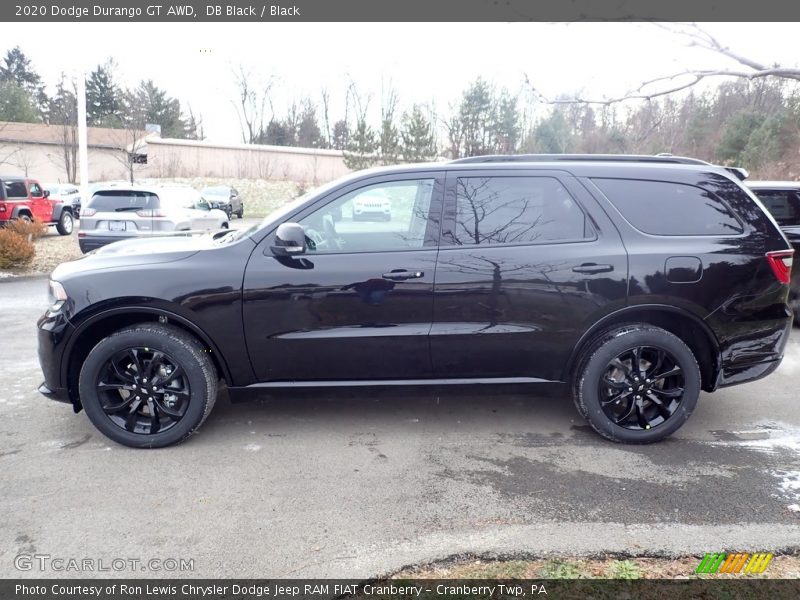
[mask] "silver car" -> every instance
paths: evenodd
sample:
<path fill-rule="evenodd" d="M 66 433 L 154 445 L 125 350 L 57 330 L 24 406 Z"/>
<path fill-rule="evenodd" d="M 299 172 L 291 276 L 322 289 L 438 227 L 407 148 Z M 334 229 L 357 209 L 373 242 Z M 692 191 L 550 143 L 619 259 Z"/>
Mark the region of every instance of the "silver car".
<path fill-rule="evenodd" d="M 144 237 L 172 235 L 178 232 L 214 231 L 229 228 L 228 216 L 224 211 L 211 208 L 192 187 L 177 185 L 147 186 L 129 185 L 123 186 L 115 185 L 96 188 L 91 198 L 82 209 L 78 238 L 80 249 L 84 253 L 116 241 Z"/>

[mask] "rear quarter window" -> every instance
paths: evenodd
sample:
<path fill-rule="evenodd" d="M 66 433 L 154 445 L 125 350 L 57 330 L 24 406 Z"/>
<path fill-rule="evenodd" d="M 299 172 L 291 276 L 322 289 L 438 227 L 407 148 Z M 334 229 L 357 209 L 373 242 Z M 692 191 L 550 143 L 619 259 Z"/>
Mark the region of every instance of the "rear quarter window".
<path fill-rule="evenodd" d="M 109 190 L 95 193 L 89 202 L 88 206 L 99 212 L 114 212 L 133 211 L 141 209 L 153 209 L 160 208 L 160 198 L 155 194 L 150 192 L 127 190 Z"/>
<path fill-rule="evenodd" d="M 642 232 L 654 235 L 671 236 L 700 235 L 729 235 L 742 233 L 743 227 L 725 203 L 713 193 L 696 186 L 673 182 L 642 180 L 597 178 L 592 180 L 629 223 Z"/>
<path fill-rule="evenodd" d="M 28 192 L 24 181 L 14 180 L 7 181 L 3 181 L 4 193 L 4 197 L 7 199 L 24 199 L 28 198 Z"/>

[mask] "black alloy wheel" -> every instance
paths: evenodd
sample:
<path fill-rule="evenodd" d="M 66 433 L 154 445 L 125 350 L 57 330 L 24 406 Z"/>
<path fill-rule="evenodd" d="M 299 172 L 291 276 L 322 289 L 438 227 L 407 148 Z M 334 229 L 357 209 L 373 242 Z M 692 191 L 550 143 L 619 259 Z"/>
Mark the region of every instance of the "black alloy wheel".
<path fill-rule="evenodd" d="M 91 422 L 105 435 L 118 443 L 137 448 L 157 448 L 179 443 L 195 433 L 210 413 L 216 401 L 219 379 L 208 349 L 194 336 L 170 324 L 142 323 L 115 332 L 100 340 L 87 356 L 81 368 L 79 379 L 79 400 Z"/>
<path fill-rule="evenodd" d="M 612 327 L 599 333 L 581 352 L 574 374 L 574 399 L 577 410 L 599 434 L 615 442 L 642 444 L 662 440 L 678 430 L 689 417 L 696 406 L 702 385 L 702 378 L 696 357 L 685 341 L 671 332 L 646 323 L 632 323 Z"/>
<path fill-rule="evenodd" d="M 637 346 L 621 353 L 609 362 L 606 370 L 598 385 L 598 392 L 603 410 L 608 418 L 617 425 L 632 430 L 648 430 L 663 424 L 674 415 L 679 406 L 684 394 L 684 379 L 682 370 L 675 358 L 667 350 L 650 346 Z"/>
<path fill-rule="evenodd" d="M 118 352 L 109 358 L 98 376 L 96 386 L 102 409 L 113 423 L 131 433 L 154 434 L 168 430 L 176 425 L 185 415 L 191 399 L 191 391 L 188 379 L 181 366 L 169 355 L 159 350 L 147 347 L 134 347 Z"/>

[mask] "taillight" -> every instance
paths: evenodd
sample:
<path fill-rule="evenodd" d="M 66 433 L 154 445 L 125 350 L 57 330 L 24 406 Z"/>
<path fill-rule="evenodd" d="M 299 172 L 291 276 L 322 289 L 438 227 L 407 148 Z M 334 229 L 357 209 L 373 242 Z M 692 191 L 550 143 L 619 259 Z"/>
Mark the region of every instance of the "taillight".
<path fill-rule="evenodd" d="M 85 217 L 90 217 L 95 215 L 97 211 L 95 209 L 91 208 L 83 208 L 81 211 L 81 215 Z"/>
<path fill-rule="evenodd" d="M 158 209 L 143 209 L 136 211 L 136 214 L 141 217 L 165 217 L 166 215 L 164 212 Z"/>
<path fill-rule="evenodd" d="M 5 213 L 7 209 L 6 210 L 6 206 L 4 203 L 0 203 L 0 212 Z"/>
<path fill-rule="evenodd" d="M 780 283 L 785 285 L 790 283 L 791 271 L 792 267 L 794 250 L 782 250 L 780 251 L 774 251 L 766 253 L 766 257 L 776 277 Z"/>

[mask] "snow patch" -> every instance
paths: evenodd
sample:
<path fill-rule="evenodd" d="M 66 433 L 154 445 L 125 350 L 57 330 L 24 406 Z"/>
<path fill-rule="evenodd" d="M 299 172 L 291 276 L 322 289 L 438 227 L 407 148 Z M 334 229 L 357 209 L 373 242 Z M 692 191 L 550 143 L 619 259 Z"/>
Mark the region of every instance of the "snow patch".
<path fill-rule="evenodd" d="M 252 443 L 244 446 L 244 450 L 254 452 L 261 450 L 262 446 L 258 444 L 254 444 Z"/>
<path fill-rule="evenodd" d="M 730 439 L 722 439 L 707 443 L 714 445 L 733 446 L 747 448 L 771 454 L 787 450 L 800 454 L 800 428 L 783 422 L 768 421 L 756 424 L 753 429 L 726 432 Z"/>

